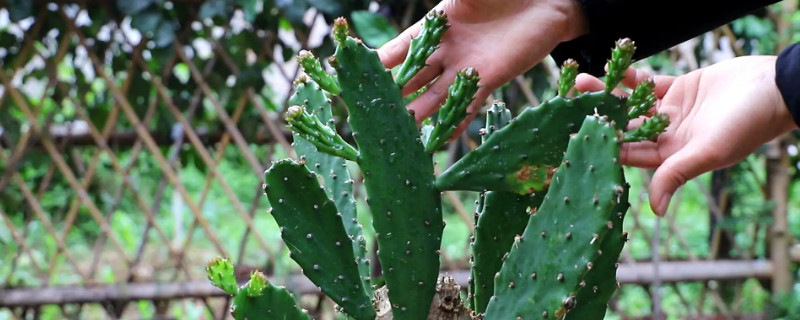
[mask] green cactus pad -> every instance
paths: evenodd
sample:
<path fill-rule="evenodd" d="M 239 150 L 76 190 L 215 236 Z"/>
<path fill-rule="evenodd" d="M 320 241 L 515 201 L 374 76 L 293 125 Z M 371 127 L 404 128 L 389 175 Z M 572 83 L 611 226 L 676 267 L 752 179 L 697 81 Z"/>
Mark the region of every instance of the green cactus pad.
<path fill-rule="evenodd" d="M 473 311 L 480 313 L 485 312 L 490 299 L 494 293 L 494 282 L 496 273 L 500 271 L 504 256 L 509 252 L 516 236 L 522 235 L 531 213 L 536 211 L 546 194 L 542 192 L 529 196 L 519 195 L 514 193 L 498 191 L 486 192 L 482 211 L 475 229 L 474 242 L 472 248 L 473 260 L 472 273 L 473 271 L 474 291 L 473 298 L 475 302 Z"/>
<path fill-rule="evenodd" d="M 568 312 L 565 320 L 602 320 L 605 316 L 608 302 L 618 285 L 616 275 L 619 257 L 626 241 L 627 235 L 623 235 L 622 227 L 624 218 L 629 207 L 628 197 L 630 186 L 624 180 L 624 173 L 620 172 L 623 178 L 624 191 L 621 200 L 613 212 L 617 213 L 613 217 L 613 226 L 608 235 L 604 237 L 599 247 L 603 253 L 594 264 L 592 271 L 587 274 L 584 279 L 584 285 L 579 290 L 574 301 L 576 306 L 572 311 Z"/>
<path fill-rule="evenodd" d="M 439 251 L 443 226 L 440 194 L 433 186 L 434 179 L 431 155 L 424 150 L 414 118 L 405 108 L 400 90 L 394 83 L 392 76 L 381 63 L 375 51 L 368 48 L 355 39 L 349 38 L 338 46 L 335 54 L 338 62 L 337 72 L 342 91 L 341 96 L 348 108 L 350 126 L 361 155 L 358 162 L 362 172 L 379 248 L 378 254 L 393 308 L 393 317 L 397 320 L 409 319 L 414 320 L 425 319 L 434 294 L 439 267 Z"/>
<path fill-rule="evenodd" d="M 447 15 L 440 11 L 432 11 L 427 14 L 418 36 L 411 40 L 410 46 L 405 60 L 400 66 L 396 74 L 396 82 L 401 88 L 422 69 L 426 66 L 426 61 L 438 47 L 442 36 L 449 27 L 447 23 Z"/>
<path fill-rule="evenodd" d="M 215 258 L 209 262 L 206 268 L 207 277 L 211 281 L 213 285 L 221 289 L 231 295 L 235 295 L 238 291 L 238 285 L 235 276 L 234 267 L 227 259 L 219 258 Z"/>
<path fill-rule="evenodd" d="M 314 82 L 318 83 L 320 87 L 334 95 L 338 95 L 341 91 L 335 77 L 327 73 L 318 59 L 309 51 L 305 50 L 301 50 L 298 55 L 297 59 L 304 71 Z"/>
<path fill-rule="evenodd" d="M 474 68 L 467 68 L 458 72 L 454 82 L 450 87 L 448 92 L 449 94 L 447 99 L 440 109 L 435 125 L 425 146 L 428 152 L 433 153 L 446 143 L 457 127 L 467 117 L 467 109 L 474 99 L 474 96 L 478 90 L 478 84 L 480 77 Z"/>
<path fill-rule="evenodd" d="M 620 140 L 614 127 L 601 117 L 588 115 L 577 135 L 571 137 L 562 165 L 558 169 L 545 199 L 536 214 L 531 215 L 523 235 L 515 240 L 495 281 L 495 295 L 491 300 L 485 314 L 485 319 L 509 319 L 524 318 L 561 319 L 577 304 L 576 295 L 586 274 L 592 272 L 593 266 L 603 254 L 600 245 L 617 220 L 615 210 L 622 199 L 624 190 L 619 159 Z"/>
<path fill-rule="evenodd" d="M 503 191 L 492 191 L 484 193 L 480 200 L 479 212 L 474 233 L 472 248 L 472 277 L 471 292 L 473 303 L 472 307 L 475 312 L 484 313 L 494 290 L 494 282 L 495 274 L 500 270 L 503 258 L 510 249 L 515 237 L 523 233 L 531 211 L 537 209 L 543 199 L 544 191 L 532 196 L 525 196 Z M 482 137 L 484 141 L 495 132 L 508 124 L 511 118 L 510 111 L 501 103 L 494 103 L 487 112 L 487 122 Z"/>
<path fill-rule="evenodd" d="M 653 139 L 665 130 L 669 126 L 670 122 L 666 114 L 661 113 L 657 113 L 650 118 L 645 120 L 639 128 L 624 133 L 624 142 L 639 142 Z"/>
<path fill-rule="evenodd" d="M 596 112 L 608 116 L 618 129 L 623 130 L 627 125 L 627 108 L 619 97 L 601 92 L 582 94 L 572 99 L 556 97 L 537 107 L 525 109 L 508 125 L 493 134 L 480 146 L 455 163 L 437 178 L 436 187 L 441 190 L 498 191 L 506 191 L 521 194 L 529 194 L 544 190 L 548 187 L 554 171 L 559 164 L 567 147 L 570 135 L 578 131 L 585 117 Z"/>
<path fill-rule="evenodd" d="M 344 159 L 317 151 L 316 147 L 296 133 L 293 133 L 294 141 L 293 146 L 298 155 L 305 160 L 305 164 L 308 169 L 317 173 L 324 181 L 323 185 L 329 198 L 333 199 L 338 212 L 342 214 L 342 219 L 347 233 L 353 241 L 353 250 L 358 261 L 359 271 L 365 287 L 370 288 L 370 269 L 365 240 L 362 234 L 362 228 L 357 219 L 356 204 L 353 194 L 353 182 Z M 324 123 L 330 123 L 329 127 L 334 130 L 332 110 L 331 105 L 317 83 L 310 81 L 301 81 L 297 83 L 296 91 L 290 99 L 290 104 L 303 106 L 315 115 Z M 373 293 L 372 290 L 367 290 L 371 297 Z"/>
<path fill-rule="evenodd" d="M 655 84 L 652 79 L 648 79 L 636 85 L 637 86 L 628 98 L 626 103 L 629 108 L 628 117 L 632 119 L 645 114 L 655 105 L 657 98 L 654 93 Z"/>
<path fill-rule="evenodd" d="M 561 71 L 561 76 L 558 85 L 558 94 L 562 97 L 566 97 L 573 88 L 575 84 L 575 82 L 578 72 L 578 63 L 572 59 L 568 59 L 563 63 Z"/>
<path fill-rule="evenodd" d="M 294 320 L 310 320 L 309 315 L 303 310 L 298 307 L 296 301 L 292 296 L 285 288 L 272 286 L 263 274 L 257 272 L 252 275 L 251 280 L 238 291 L 235 295 L 231 307 L 232 316 L 237 320 L 271 319 Z"/>
<path fill-rule="evenodd" d="M 333 201 L 329 199 L 324 189 L 320 186 L 317 175 L 309 171 L 303 164 L 288 159 L 275 162 L 265 174 L 265 191 L 272 206 L 271 212 L 277 222 L 281 227 L 281 235 L 290 251 L 290 257 L 302 267 L 305 275 L 349 314 L 357 319 L 371 319 L 375 317 L 375 313 L 371 306 L 370 288 L 365 288 L 359 273 L 351 239 L 345 231 L 342 219 Z"/>

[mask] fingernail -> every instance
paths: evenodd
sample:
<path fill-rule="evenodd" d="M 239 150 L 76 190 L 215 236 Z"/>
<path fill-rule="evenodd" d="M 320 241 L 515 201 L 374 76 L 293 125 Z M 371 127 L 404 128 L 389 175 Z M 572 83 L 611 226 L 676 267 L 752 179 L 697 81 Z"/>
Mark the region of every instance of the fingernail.
<path fill-rule="evenodd" d="M 663 196 L 662 197 L 658 205 L 656 209 L 655 207 L 655 212 L 657 216 L 663 217 L 666 213 L 668 209 L 672 194 L 667 194 Z"/>

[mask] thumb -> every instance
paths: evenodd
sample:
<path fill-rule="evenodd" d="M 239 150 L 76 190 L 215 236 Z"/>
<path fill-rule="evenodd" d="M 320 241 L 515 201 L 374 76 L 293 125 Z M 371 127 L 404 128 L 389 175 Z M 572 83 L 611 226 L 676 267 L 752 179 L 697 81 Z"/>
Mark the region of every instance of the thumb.
<path fill-rule="evenodd" d="M 649 186 L 649 199 L 651 207 L 655 214 L 663 217 L 666 213 L 672 196 L 679 187 L 683 186 L 686 182 L 711 169 L 702 158 L 701 153 L 687 146 L 670 156 L 656 169 Z"/>

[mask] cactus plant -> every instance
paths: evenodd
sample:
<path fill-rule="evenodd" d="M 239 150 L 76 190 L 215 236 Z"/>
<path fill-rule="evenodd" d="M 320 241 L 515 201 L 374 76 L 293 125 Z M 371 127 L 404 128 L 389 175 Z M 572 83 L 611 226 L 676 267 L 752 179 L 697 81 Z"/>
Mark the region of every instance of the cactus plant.
<path fill-rule="evenodd" d="M 397 69 L 396 78 L 382 65 L 375 52 L 350 35 L 345 19 L 336 19 L 332 33 L 336 49 L 330 61 L 337 74 L 326 74 L 312 54 L 304 51 L 299 57 L 308 77 L 299 80 L 286 117 L 299 158 L 275 161 L 265 175 L 265 191 L 290 254 L 310 280 L 339 305 L 339 309 L 356 320 L 419 319 L 602 319 L 607 302 L 616 287 L 616 262 L 625 241 L 621 225 L 628 207 L 628 189 L 619 159 L 620 145 L 626 141 L 643 141 L 657 136 L 669 123 L 665 115 L 655 114 L 638 129 L 623 133 L 630 119 L 647 114 L 655 102 L 652 83 L 640 85 L 628 99 L 612 94 L 630 63 L 635 45 L 628 39 L 619 40 L 611 56 L 605 91 L 572 94 L 578 65 L 572 60 L 564 64 L 557 97 L 535 107 L 527 107 L 514 118 L 499 101 L 489 110 L 481 144 L 436 178 L 432 156 L 451 136 L 456 126 L 462 121 L 478 87 L 478 71 L 468 68 L 459 73 L 438 116 L 420 129 L 405 107 L 409 100 L 401 95 L 401 88 L 422 68 L 447 28 L 447 15 L 435 11 L 427 16 L 419 36 L 412 41 L 406 61 Z M 464 190 L 480 192 L 471 256 L 472 267 L 467 304 L 462 303 L 454 279 L 439 275 L 439 251 L 443 229 L 441 191 Z M 288 319 L 307 317 L 288 296 L 276 291 L 259 274 L 244 290 L 231 283 L 232 266 L 209 268 L 209 280 L 237 299 L 236 318 L 269 319 L 279 311 Z M 384 286 L 372 286 L 346 161 L 354 162 L 361 171 L 376 238 Z M 346 105 L 354 146 L 336 132 L 329 97 L 336 96 Z"/>

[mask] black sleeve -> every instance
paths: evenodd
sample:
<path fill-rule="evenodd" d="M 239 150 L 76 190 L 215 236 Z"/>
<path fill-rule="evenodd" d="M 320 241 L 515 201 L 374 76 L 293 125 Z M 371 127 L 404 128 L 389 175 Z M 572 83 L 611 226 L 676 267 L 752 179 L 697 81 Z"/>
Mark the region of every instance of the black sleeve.
<path fill-rule="evenodd" d="M 800 43 L 795 43 L 783 50 L 778 56 L 776 62 L 776 73 L 775 82 L 796 124 L 800 125 Z"/>
<path fill-rule="evenodd" d="M 588 34 L 571 41 L 562 43 L 550 54 L 559 65 L 568 58 L 574 59 L 579 63 L 581 72 L 587 72 L 599 77 L 604 73 L 603 69 L 616 40 L 626 37 L 634 41 L 637 48 L 634 59 L 638 60 L 657 53 L 745 15 L 757 9 L 779 1 L 775 0 L 676 0 L 672 1 L 656 0 L 580 0 L 588 22 Z"/>

